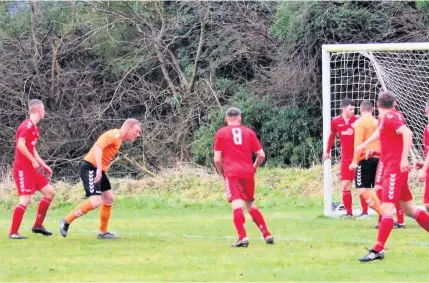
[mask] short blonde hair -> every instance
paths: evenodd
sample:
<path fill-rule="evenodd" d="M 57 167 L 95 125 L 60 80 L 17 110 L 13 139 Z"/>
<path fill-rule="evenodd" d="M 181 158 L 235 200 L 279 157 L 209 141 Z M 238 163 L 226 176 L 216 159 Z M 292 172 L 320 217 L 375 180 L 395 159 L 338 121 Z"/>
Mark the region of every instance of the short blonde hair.
<path fill-rule="evenodd" d="M 43 102 L 41 100 L 37 99 L 33 99 L 31 100 L 30 100 L 28 105 L 30 113 L 32 113 L 35 109 L 41 105 L 43 105 Z"/>
<path fill-rule="evenodd" d="M 141 124 L 137 119 L 133 118 L 129 118 L 125 120 L 122 126 L 124 128 L 130 128 L 134 126 L 134 125 L 138 125 L 141 126 Z"/>

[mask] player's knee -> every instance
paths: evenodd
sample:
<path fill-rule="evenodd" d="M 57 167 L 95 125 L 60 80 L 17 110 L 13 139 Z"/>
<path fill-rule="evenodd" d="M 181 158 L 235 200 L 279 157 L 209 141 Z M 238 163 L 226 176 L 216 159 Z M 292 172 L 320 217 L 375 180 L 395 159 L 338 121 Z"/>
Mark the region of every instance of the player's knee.
<path fill-rule="evenodd" d="M 99 207 L 102 203 L 103 201 L 101 197 L 101 196 L 96 195 L 98 196 L 91 196 L 90 198 L 90 202 L 92 206 L 94 209 Z"/>
<path fill-rule="evenodd" d="M 392 203 L 382 203 L 381 207 L 381 211 L 383 215 L 392 215 L 393 217 L 395 205 Z"/>
<path fill-rule="evenodd" d="M 54 188 L 50 185 L 48 185 L 43 191 L 43 196 L 48 199 L 52 200 L 54 198 L 55 194 Z"/>
<path fill-rule="evenodd" d="M 106 205 L 113 205 L 114 203 L 114 197 L 112 196 L 113 197 L 108 197 L 104 199 L 103 198 L 103 203 Z"/>
<path fill-rule="evenodd" d="M 239 199 L 237 199 L 232 201 L 231 200 L 231 204 L 233 211 L 234 209 L 243 208 L 243 200 Z"/>
<path fill-rule="evenodd" d="M 428 211 L 429 213 L 429 203 L 425 203 L 425 205 L 424 203 L 426 211 Z"/>
<path fill-rule="evenodd" d="M 245 201 L 245 206 L 248 211 L 250 211 L 252 209 L 256 208 L 256 207 L 253 201 Z"/>
<path fill-rule="evenodd" d="M 31 197 L 28 195 L 22 195 L 24 196 L 20 196 L 19 199 L 19 205 L 25 206 L 25 207 L 29 206 L 29 205 L 31 202 Z"/>

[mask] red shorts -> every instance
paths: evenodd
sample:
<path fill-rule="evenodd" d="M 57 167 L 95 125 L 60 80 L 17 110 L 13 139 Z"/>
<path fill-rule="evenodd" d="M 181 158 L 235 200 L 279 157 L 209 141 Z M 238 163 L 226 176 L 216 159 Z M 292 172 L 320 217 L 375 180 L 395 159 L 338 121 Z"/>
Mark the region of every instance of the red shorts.
<path fill-rule="evenodd" d="M 426 174 L 425 187 L 423 199 L 423 203 L 425 204 L 429 204 L 429 169 L 428 172 Z"/>
<path fill-rule="evenodd" d="M 382 186 L 383 170 L 384 166 L 381 160 L 380 160 L 377 166 L 375 178 L 374 185 L 377 186 Z"/>
<path fill-rule="evenodd" d="M 253 178 L 249 179 L 234 177 L 225 177 L 225 191 L 228 202 L 239 199 L 246 201 L 254 201 L 254 196 L 255 182 Z"/>
<path fill-rule="evenodd" d="M 348 159 L 346 160 L 341 160 L 340 165 L 340 180 L 343 181 L 347 180 L 352 181 L 354 180 L 355 176 L 355 170 L 350 170 L 349 168 L 350 164 L 354 161 L 352 159 Z"/>
<path fill-rule="evenodd" d="M 19 196 L 24 195 L 31 195 L 45 187 L 49 182 L 47 178 L 39 171 L 32 168 L 31 169 L 27 168 L 23 169 L 24 168 L 13 168 L 13 176 Z"/>
<path fill-rule="evenodd" d="M 385 167 L 383 174 L 382 187 L 383 189 L 382 202 L 391 203 L 397 204 L 400 201 L 408 201 L 412 200 L 412 195 L 408 185 L 408 172 L 402 173 L 398 165 L 393 168 Z"/>

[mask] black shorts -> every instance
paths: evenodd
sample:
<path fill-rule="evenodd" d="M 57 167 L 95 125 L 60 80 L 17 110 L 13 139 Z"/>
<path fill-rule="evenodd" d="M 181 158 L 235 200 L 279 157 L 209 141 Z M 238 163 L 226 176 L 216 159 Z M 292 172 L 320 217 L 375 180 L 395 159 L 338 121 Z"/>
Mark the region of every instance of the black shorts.
<path fill-rule="evenodd" d="M 106 174 L 102 171 L 102 178 L 98 183 L 94 183 L 94 179 L 96 176 L 96 168 L 90 163 L 86 161 L 82 161 L 80 165 L 80 175 L 85 191 L 87 197 L 95 195 L 101 195 L 102 192 L 106 191 L 111 190 L 111 186 Z"/>
<path fill-rule="evenodd" d="M 379 158 L 369 158 L 360 161 L 356 170 L 355 181 L 356 188 L 370 188 L 374 187 L 375 183 L 375 179 Z"/>

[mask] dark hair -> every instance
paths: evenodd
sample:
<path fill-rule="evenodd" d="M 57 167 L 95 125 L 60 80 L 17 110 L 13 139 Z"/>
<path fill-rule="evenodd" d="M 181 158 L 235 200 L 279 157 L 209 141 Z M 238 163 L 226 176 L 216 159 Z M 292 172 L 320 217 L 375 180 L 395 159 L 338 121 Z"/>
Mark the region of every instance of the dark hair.
<path fill-rule="evenodd" d="M 373 109 L 373 105 L 370 101 L 366 100 L 365 100 L 361 102 L 360 106 L 361 110 L 368 111 L 372 111 Z"/>
<path fill-rule="evenodd" d="M 354 104 L 353 100 L 349 98 L 346 98 L 342 100 L 341 105 L 342 109 L 344 107 L 350 106 L 350 105 L 354 106 Z"/>
<path fill-rule="evenodd" d="M 237 117 L 241 116 L 241 112 L 240 109 L 239 109 L 235 107 L 230 107 L 232 108 L 228 108 L 228 110 L 226 112 L 226 116 L 231 118 L 233 117 Z"/>
<path fill-rule="evenodd" d="M 388 91 L 383 91 L 379 93 L 378 100 L 377 100 L 380 107 L 388 109 L 393 108 L 394 103 L 396 100 L 395 96 L 392 92 Z"/>

